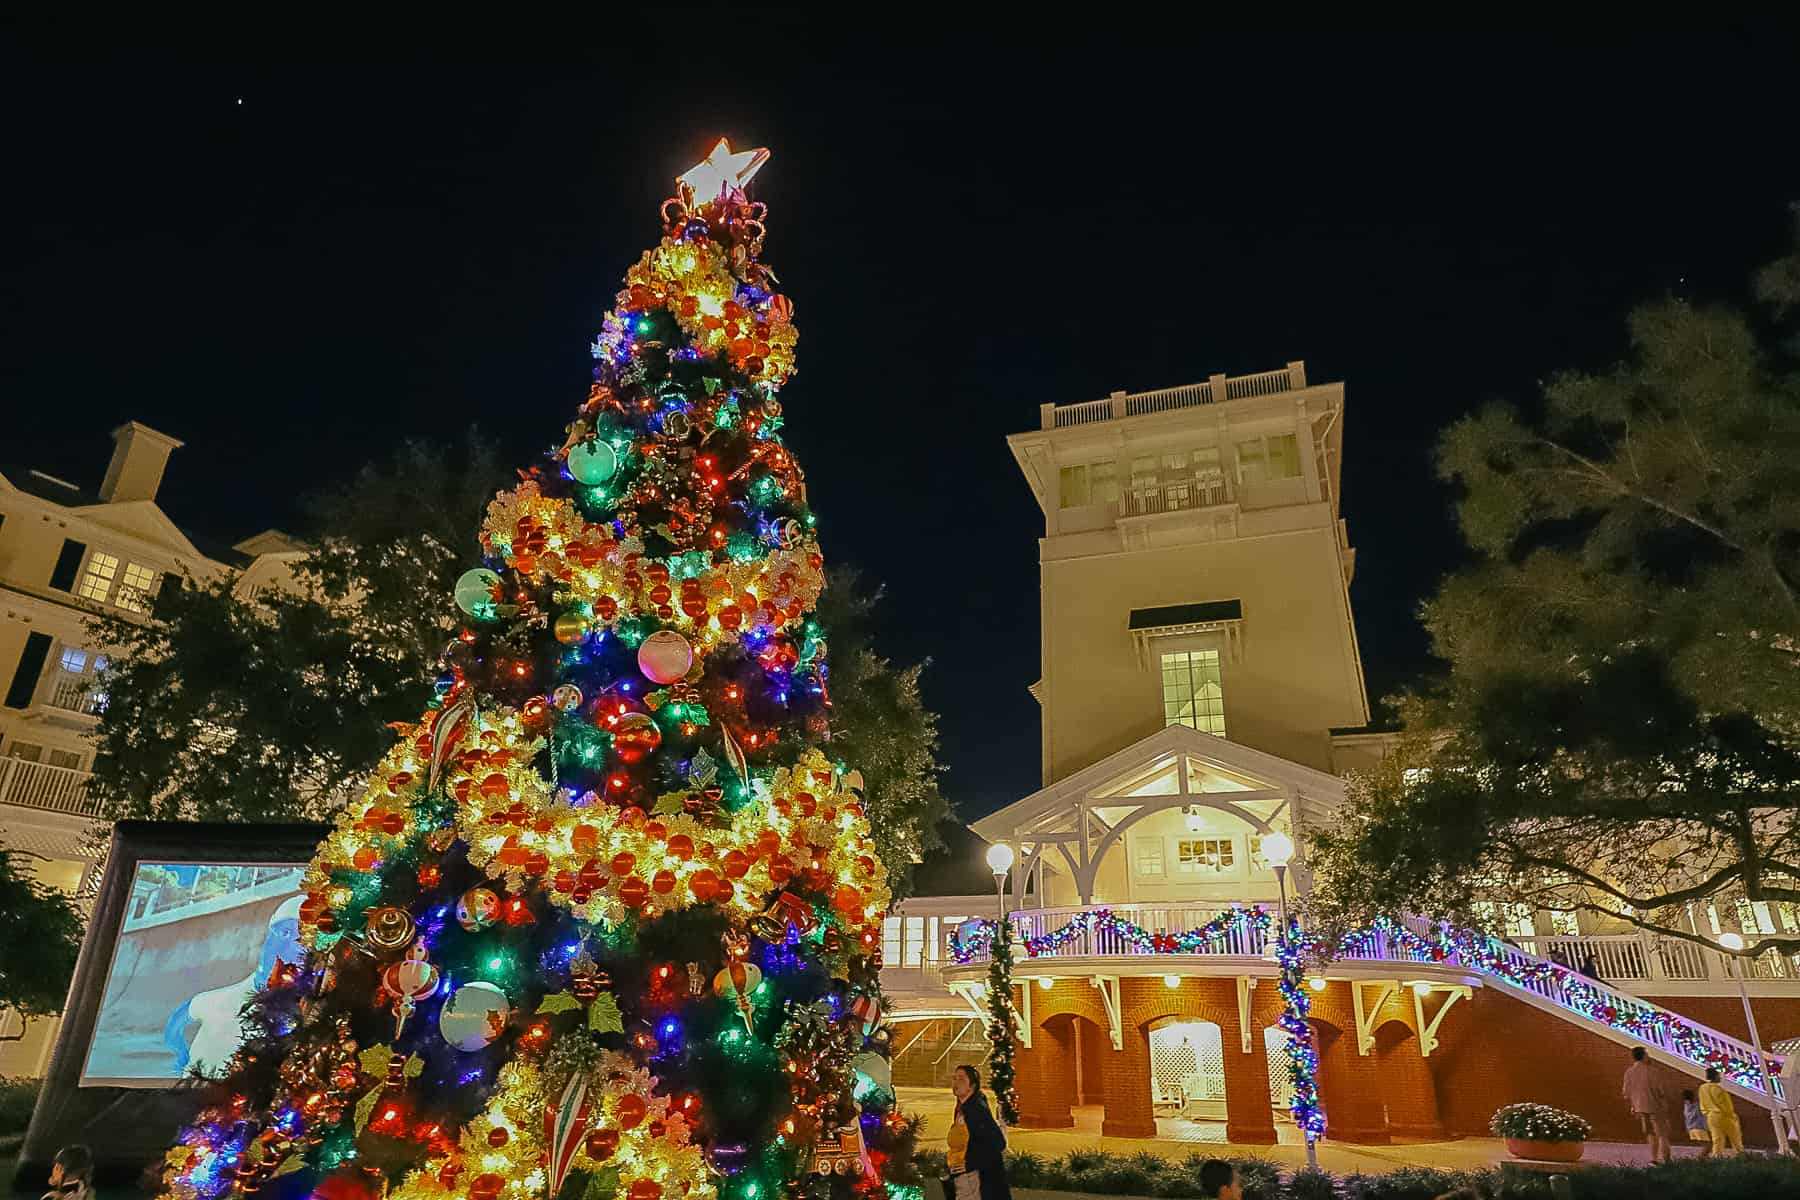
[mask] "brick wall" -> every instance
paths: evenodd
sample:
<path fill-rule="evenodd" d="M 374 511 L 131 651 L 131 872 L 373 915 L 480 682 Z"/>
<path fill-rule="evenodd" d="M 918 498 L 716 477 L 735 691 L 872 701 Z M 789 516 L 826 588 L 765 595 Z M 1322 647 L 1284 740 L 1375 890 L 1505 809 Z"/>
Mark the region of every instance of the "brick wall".
<path fill-rule="evenodd" d="M 1637 1141 L 1640 1133 L 1619 1092 L 1630 1049 L 1580 1026 L 1491 989 L 1477 988 L 1453 1007 L 1438 1029 L 1439 1046 L 1428 1058 L 1420 1055 L 1414 997 L 1402 987 L 1370 1012 L 1376 1045 L 1368 1056 L 1359 1053 L 1350 985 L 1339 981 L 1312 995 L 1321 1092 L 1334 1140 L 1380 1143 L 1395 1137 L 1487 1136 L 1492 1112 L 1508 1102 L 1537 1101 L 1572 1110 L 1589 1120 L 1602 1140 Z M 1155 977 L 1120 981 L 1123 1049 L 1112 1050 L 1102 995 L 1085 980 L 1063 980 L 1033 993 L 1034 1046 L 1018 1054 L 1021 1113 L 1026 1126 L 1069 1127 L 1072 1103 L 1103 1103 L 1103 1133 L 1114 1136 L 1155 1136 L 1148 1030 L 1168 1020 L 1211 1021 L 1219 1026 L 1225 1055 L 1227 1134 L 1235 1142 L 1273 1142 L 1275 1133 L 1262 1031 L 1281 1016 L 1279 990 L 1267 979 L 1250 993 L 1250 1053 L 1243 1054 L 1235 980 L 1228 978 L 1185 979 L 1174 989 Z M 1730 998 L 1680 998 L 1687 1015 L 1727 1033 L 1742 1026 L 1741 1004 Z M 1800 1000 L 1759 1000 L 1758 1019 L 1767 1040 L 1800 1035 Z M 1740 1101 L 1747 1142 L 1772 1145 L 1773 1133 L 1764 1110 Z M 1670 1101 L 1671 1127 L 1679 1126 L 1679 1093 L 1698 1082 L 1670 1068 L 1657 1068 Z M 1441 992 L 1425 999 L 1427 1021 L 1444 1001 Z M 1076 1095 L 1076 1054 L 1080 1054 L 1082 1095 Z"/>
<path fill-rule="evenodd" d="M 1684 996 L 1658 997 L 1645 995 L 1646 999 L 1722 1032 L 1748 1041 L 1749 1035 L 1741 997 L 1734 994 L 1725 996 Z M 1751 1002 L 1764 1045 L 1800 1036 L 1800 997 L 1752 997 Z"/>
<path fill-rule="evenodd" d="M 1642 1136 L 1620 1093 L 1621 1079 L 1630 1061 L 1630 1049 L 1549 1013 L 1492 990 L 1479 988 L 1439 1028 L 1440 1047 L 1428 1060 L 1436 1085 L 1443 1124 L 1452 1135 L 1486 1136 L 1489 1116 L 1502 1104 L 1535 1100 L 1573 1111 L 1592 1122 L 1597 1140 L 1636 1141 Z M 1740 1100 L 1737 1106 L 1748 1144 L 1773 1145 L 1773 1133 L 1765 1111 Z M 1679 1092 L 1698 1086 L 1692 1077 L 1659 1065 L 1655 1068 L 1669 1098 L 1671 1127 L 1679 1126 Z"/>

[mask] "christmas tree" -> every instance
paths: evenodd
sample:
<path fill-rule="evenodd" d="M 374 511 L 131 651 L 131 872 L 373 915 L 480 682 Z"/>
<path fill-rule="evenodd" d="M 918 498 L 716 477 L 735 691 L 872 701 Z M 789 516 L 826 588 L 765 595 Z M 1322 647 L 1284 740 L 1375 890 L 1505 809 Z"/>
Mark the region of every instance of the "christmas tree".
<path fill-rule="evenodd" d="M 779 388 L 795 372 L 793 307 L 761 260 L 765 212 L 743 191 L 767 152 L 732 153 L 723 140 L 663 205 L 664 237 L 632 267 L 594 346 L 595 380 L 562 445 L 492 502 L 479 537 L 483 561 L 460 578 L 434 706 L 398 740 L 319 849 L 304 879 L 303 962 L 279 965 L 245 1012 L 245 1043 L 212 1087 L 217 1094 L 168 1155 L 164 1191 L 176 1200 L 217 1200 L 230 1195 L 421 1200 L 691 1200 L 918 1195 L 910 1162 L 914 1126 L 894 1109 L 879 991 L 879 926 L 890 896 L 855 789 L 861 778 L 828 755 L 826 644 L 812 614 L 823 569 L 800 468 L 783 443 Z"/>

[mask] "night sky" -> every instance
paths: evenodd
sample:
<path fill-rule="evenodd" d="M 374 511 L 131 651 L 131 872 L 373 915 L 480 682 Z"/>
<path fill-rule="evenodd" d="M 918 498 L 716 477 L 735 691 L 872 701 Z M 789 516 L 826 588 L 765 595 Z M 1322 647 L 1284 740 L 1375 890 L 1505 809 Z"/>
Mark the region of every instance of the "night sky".
<path fill-rule="evenodd" d="M 1458 554 L 1447 491 L 1433 480 L 1429 449 L 1442 426 L 1491 397 L 1529 400 L 1548 373 L 1616 358 L 1627 306 L 1664 293 L 1738 299 L 1751 269 L 1780 251 L 1800 179 L 1793 143 L 1795 42 L 1784 35 L 1564 44 L 1517 38 L 1156 39 L 1137 46 L 968 32 L 954 42 L 820 35 L 745 15 L 757 47 L 728 49 L 710 22 L 682 54 L 617 30 L 583 65 L 187 64 L 168 54 L 108 55 L 103 62 L 0 61 L 7 124 L 4 294 L 0 301 L 0 458 L 96 486 L 116 423 L 135 418 L 187 441 L 172 462 L 162 501 L 178 523 L 224 541 L 295 522 L 295 498 L 412 435 L 447 437 L 477 422 L 524 462 L 554 442 L 586 390 L 589 344 L 628 264 L 659 236 L 658 204 L 717 135 L 774 152 L 752 191 L 772 207 L 767 257 L 796 303 L 801 371 L 782 394 L 829 560 L 853 562 L 888 587 L 877 639 L 896 660 L 930 659 L 926 699 L 944 716 L 945 790 L 971 818 L 1038 786 L 1036 541 L 1043 522 L 1002 440 L 1036 423 L 1038 407 L 1306 362 L 1310 380 L 1347 382 L 1344 509 L 1359 556 L 1353 599 L 1372 694 L 1388 693 L 1430 666 L 1415 609 Z"/>

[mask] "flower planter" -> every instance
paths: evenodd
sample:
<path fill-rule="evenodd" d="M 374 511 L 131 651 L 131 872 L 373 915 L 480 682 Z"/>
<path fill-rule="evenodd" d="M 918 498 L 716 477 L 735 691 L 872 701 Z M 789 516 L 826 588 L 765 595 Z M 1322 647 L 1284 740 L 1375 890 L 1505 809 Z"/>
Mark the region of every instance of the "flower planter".
<path fill-rule="evenodd" d="M 1582 1158 L 1585 1143 L 1581 1141 L 1546 1141 L 1507 1137 L 1505 1143 L 1508 1152 L 1516 1158 L 1537 1161 L 1560 1162 L 1576 1162 Z"/>

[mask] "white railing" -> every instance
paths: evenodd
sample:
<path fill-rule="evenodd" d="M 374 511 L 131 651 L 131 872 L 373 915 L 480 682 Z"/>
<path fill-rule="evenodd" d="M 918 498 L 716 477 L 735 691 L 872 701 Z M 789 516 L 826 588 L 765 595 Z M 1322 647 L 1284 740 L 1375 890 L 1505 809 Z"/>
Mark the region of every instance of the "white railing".
<path fill-rule="evenodd" d="M 1068 405 L 1041 405 L 1043 429 L 1077 426 L 1114 419 L 1147 415 L 1238 399 L 1272 395 L 1305 388 L 1304 363 L 1296 362 L 1283 369 L 1235 377 L 1212 375 L 1207 382 L 1137 393 L 1117 392 L 1105 399 Z"/>
<path fill-rule="evenodd" d="M 1119 515 L 1125 517 L 1148 515 L 1219 506 L 1229 503 L 1229 491 L 1222 476 L 1216 478 L 1192 476 L 1187 478 L 1140 487 L 1134 486 L 1119 497 L 1118 508 Z"/>
<path fill-rule="evenodd" d="M 1733 981 L 1740 966 L 1750 980 L 1800 980 L 1800 968 L 1792 958 L 1771 950 L 1753 959 L 1728 960 L 1728 956 L 1682 939 L 1656 936 L 1646 932 L 1604 935 L 1558 935 L 1518 936 L 1510 940 L 1533 954 L 1604 980 L 1653 986 L 1663 982 Z"/>
<path fill-rule="evenodd" d="M 86 796 L 90 772 L 9 758 L 0 758 L 0 802 L 49 811 L 89 816 L 98 815 L 98 804 Z"/>
<path fill-rule="evenodd" d="M 1113 414 L 1111 400 L 1100 400 L 1090 402 L 1054 407 L 1054 427 L 1060 428 L 1110 420 Z"/>
<path fill-rule="evenodd" d="M 1209 382 L 1127 395 L 1123 397 L 1123 416 L 1134 416 L 1151 414 L 1213 403 L 1217 397 Z"/>
<path fill-rule="evenodd" d="M 1293 386 L 1290 370 L 1285 369 L 1226 379 L 1227 398 L 1234 399 L 1275 394 L 1291 390 Z"/>
<path fill-rule="evenodd" d="M 96 715 L 103 706 L 103 696 L 94 689 L 95 679 L 90 676 L 65 674 L 60 674 L 53 683 L 48 699 L 51 705 L 69 711 L 89 715 Z"/>
<path fill-rule="evenodd" d="M 1229 905 L 1168 905 L 1131 903 L 1115 905 L 1077 906 L 1018 911 L 1011 918 L 1020 946 L 1017 957 L 1054 958 L 1109 956 L 1148 956 L 1161 951 L 1141 945 L 1119 930 L 1092 918 L 1101 910 L 1152 935 L 1176 935 L 1200 928 L 1231 909 Z M 1247 924 L 1238 924 L 1192 953 L 1207 955 L 1262 957 L 1265 951 L 1265 939 Z M 1066 930 L 1071 934 L 1068 940 L 1029 957 L 1021 944 L 1027 939 L 1038 939 Z"/>

